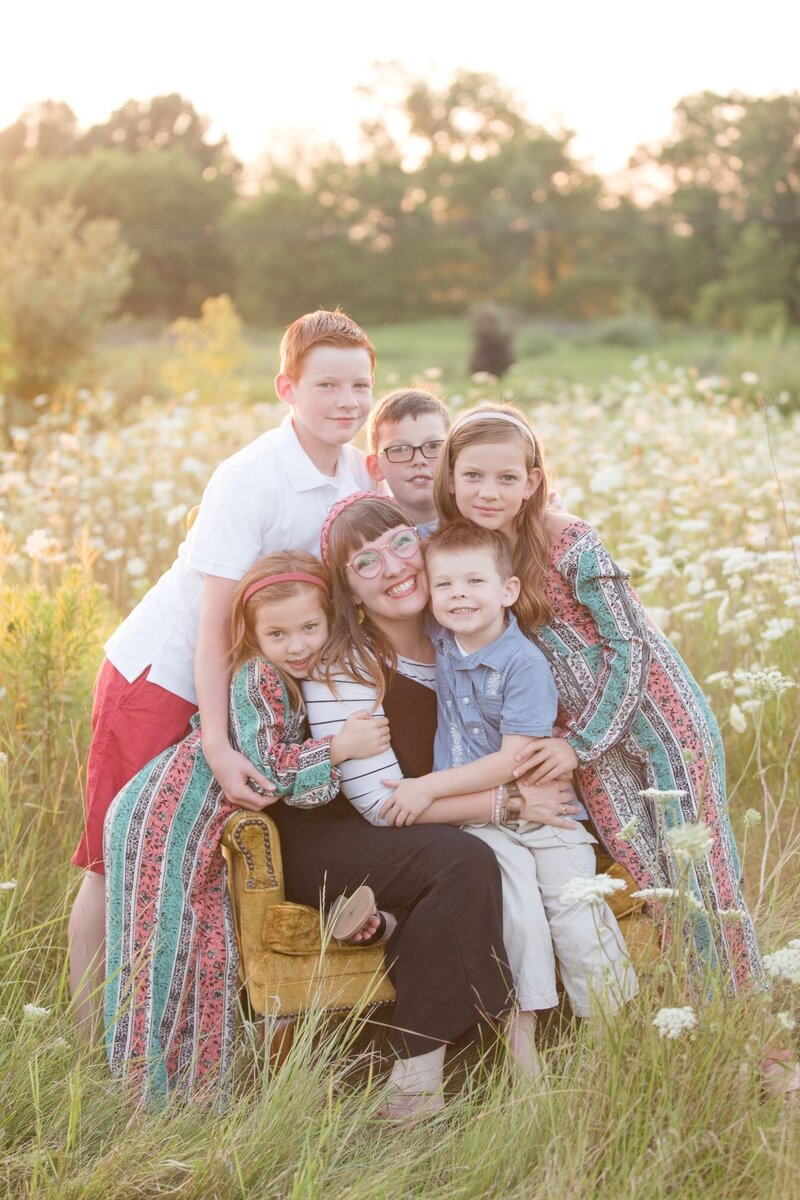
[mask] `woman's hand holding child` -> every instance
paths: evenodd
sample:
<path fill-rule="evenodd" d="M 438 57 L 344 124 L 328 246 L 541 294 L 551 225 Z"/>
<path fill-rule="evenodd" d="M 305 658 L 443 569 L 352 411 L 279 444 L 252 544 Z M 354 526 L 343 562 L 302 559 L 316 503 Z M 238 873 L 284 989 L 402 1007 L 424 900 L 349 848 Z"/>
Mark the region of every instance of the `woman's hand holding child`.
<path fill-rule="evenodd" d="M 529 785 L 526 779 L 517 779 L 516 784 L 523 801 L 523 806 L 518 819 L 550 825 L 566 829 L 574 829 L 579 828 L 575 820 L 570 820 L 581 811 L 567 777 L 544 785 Z"/>
<path fill-rule="evenodd" d="M 560 737 L 531 738 L 530 743 L 514 757 L 519 765 L 512 771 L 515 779 L 524 778 L 526 784 L 530 785 L 550 783 L 557 779 L 570 775 L 579 765 L 577 754 L 569 743 Z"/>
<path fill-rule="evenodd" d="M 365 710 L 359 710 L 348 717 L 341 729 L 331 740 L 331 763 L 335 765 L 349 759 L 371 758 L 384 752 L 390 747 L 390 735 L 388 719 L 384 716 L 374 716 Z"/>

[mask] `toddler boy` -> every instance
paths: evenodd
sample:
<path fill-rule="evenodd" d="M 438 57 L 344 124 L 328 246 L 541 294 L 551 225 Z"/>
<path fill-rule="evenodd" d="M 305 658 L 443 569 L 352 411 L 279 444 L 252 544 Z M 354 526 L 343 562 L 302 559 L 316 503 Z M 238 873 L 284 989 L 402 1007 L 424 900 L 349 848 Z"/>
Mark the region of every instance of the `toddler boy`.
<path fill-rule="evenodd" d="M 449 412 L 443 402 L 426 392 L 413 389 L 401 389 L 388 394 L 373 410 L 369 427 L 370 452 L 367 458 L 367 467 L 374 481 L 387 483 L 393 495 L 417 527 L 421 537 L 426 537 L 436 528 L 438 521 L 433 495 L 433 480 L 436 462 L 450 426 Z"/>
<path fill-rule="evenodd" d="M 522 633 L 510 609 L 519 594 L 519 580 L 513 575 L 511 545 L 502 534 L 460 519 L 430 537 L 424 546 L 433 615 L 441 628 L 434 631 L 438 717 L 433 774 L 400 783 L 383 815 L 404 824 L 402 813 L 419 814 L 436 798 L 496 787 L 512 777 L 516 754 L 529 737 L 551 737 L 559 701 L 550 669 L 540 650 Z M 577 824 L 569 829 L 522 820 L 465 828 L 492 846 L 503 873 L 505 943 L 522 1011 L 551 1007 L 557 1002 L 553 948 L 559 960 L 562 979 L 576 1016 L 589 1016 L 592 989 L 600 991 L 610 984 L 611 1007 L 636 993 L 636 981 L 615 918 L 608 907 L 561 899 L 564 885 L 578 876 L 595 876 L 594 837 L 582 822 L 588 816 L 581 805 Z"/>

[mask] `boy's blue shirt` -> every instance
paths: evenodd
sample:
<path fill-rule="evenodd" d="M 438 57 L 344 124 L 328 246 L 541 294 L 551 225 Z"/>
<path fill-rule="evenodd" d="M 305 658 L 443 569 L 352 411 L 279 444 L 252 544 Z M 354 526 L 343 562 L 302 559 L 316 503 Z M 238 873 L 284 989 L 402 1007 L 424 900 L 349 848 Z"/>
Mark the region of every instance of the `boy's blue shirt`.
<path fill-rule="evenodd" d="M 440 770 L 466 764 L 500 749 L 504 733 L 550 738 L 557 714 L 558 695 L 550 668 L 542 652 L 523 634 L 513 613 L 509 613 L 507 625 L 500 637 L 481 649 L 465 656 L 458 648 L 454 634 L 432 621 L 429 631 L 436 653 L 437 729 L 434 747 L 434 770 Z M 586 818 L 583 810 L 577 819 Z"/>

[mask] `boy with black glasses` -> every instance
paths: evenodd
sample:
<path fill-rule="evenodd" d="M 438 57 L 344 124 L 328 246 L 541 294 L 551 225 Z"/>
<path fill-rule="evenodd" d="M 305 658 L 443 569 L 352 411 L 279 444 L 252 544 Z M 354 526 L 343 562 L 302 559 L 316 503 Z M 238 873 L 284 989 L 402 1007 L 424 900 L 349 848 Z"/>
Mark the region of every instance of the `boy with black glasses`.
<path fill-rule="evenodd" d="M 410 389 L 401 389 L 388 394 L 375 408 L 369 426 L 370 453 L 367 458 L 367 468 L 375 482 L 385 481 L 405 512 L 417 527 L 421 537 L 427 537 L 437 526 L 437 516 L 433 496 L 433 478 L 437 457 L 444 443 L 450 424 L 449 414 L 443 402 L 426 392 Z"/>

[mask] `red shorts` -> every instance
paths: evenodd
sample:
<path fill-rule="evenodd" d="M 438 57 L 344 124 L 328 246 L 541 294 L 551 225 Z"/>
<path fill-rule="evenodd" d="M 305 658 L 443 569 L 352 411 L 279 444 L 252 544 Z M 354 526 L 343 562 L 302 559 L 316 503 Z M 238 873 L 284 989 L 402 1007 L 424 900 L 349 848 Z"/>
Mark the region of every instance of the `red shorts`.
<path fill-rule="evenodd" d="M 190 718 L 197 711 L 196 706 L 146 679 L 148 668 L 130 684 L 118 670 L 105 658 L 95 681 L 92 712 L 92 738 L 88 759 L 86 783 L 86 815 L 83 835 L 72 858 L 72 864 L 104 875 L 103 854 L 103 826 L 106 813 L 116 795 L 147 762 L 182 739 L 190 730 Z"/>

